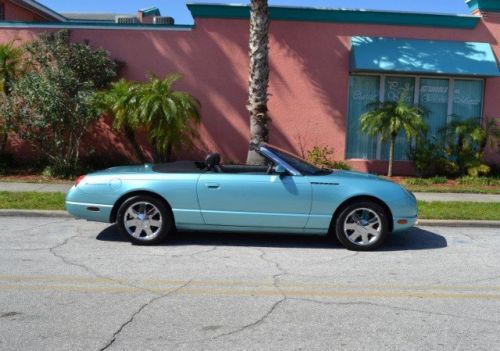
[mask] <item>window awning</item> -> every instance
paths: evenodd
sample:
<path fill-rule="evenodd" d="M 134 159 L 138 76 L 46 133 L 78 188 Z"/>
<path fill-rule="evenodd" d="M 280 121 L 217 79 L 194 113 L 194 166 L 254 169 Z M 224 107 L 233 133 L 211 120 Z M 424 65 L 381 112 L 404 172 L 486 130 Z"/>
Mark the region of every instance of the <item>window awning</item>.
<path fill-rule="evenodd" d="M 431 40 L 400 39 L 393 38 L 352 36 L 351 69 L 354 72 L 397 72 L 421 74 L 431 74 L 493 77 L 500 76 L 500 71 L 494 54 L 489 43 Z"/>

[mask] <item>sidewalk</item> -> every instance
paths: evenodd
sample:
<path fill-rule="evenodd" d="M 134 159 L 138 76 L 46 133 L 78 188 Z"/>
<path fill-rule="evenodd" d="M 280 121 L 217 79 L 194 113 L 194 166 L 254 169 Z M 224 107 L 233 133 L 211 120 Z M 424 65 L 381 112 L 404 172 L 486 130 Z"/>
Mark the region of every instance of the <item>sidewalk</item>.
<path fill-rule="evenodd" d="M 456 193 L 414 193 L 418 200 L 429 201 L 440 201 L 449 202 L 453 201 L 464 202 L 500 202 L 500 195 L 488 194 L 478 194 Z M 16 183 L 0 182 L 0 191 L 19 192 L 61 192 L 66 193 L 71 188 L 72 184 L 49 184 L 27 183 Z"/>
<path fill-rule="evenodd" d="M 72 186 L 72 184 L 55 184 L 33 183 L 28 183 L 0 182 L 0 191 L 17 192 L 47 192 L 51 193 L 56 192 L 61 192 L 66 193 Z"/>

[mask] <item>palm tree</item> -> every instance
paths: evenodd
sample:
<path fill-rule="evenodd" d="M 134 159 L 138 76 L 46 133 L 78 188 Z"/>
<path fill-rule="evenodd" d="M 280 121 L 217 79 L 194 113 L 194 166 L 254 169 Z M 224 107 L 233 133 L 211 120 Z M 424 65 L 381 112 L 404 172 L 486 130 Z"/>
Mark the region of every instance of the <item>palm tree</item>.
<path fill-rule="evenodd" d="M 482 166 L 488 169 L 487 174 L 490 168 L 484 163 L 484 155 L 485 149 L 489 146 L 494 150 L 496 149 L 495 140 L 500 135 L 500 131 L 496 125 L 495 121 L 491 120 L 481 125 L 481 118 L 472 117 L 461 121 L 456 115 L 452 115 L 454 120 L 440 130 L 443 136 L 445 143 L 445 151 L 457 164 L 459 173 L 463 174 L 467 172 L 471 173 L 471 168 L 476 168 Z"/>
<path fill-rule="evenodd" d="M 9 42 L 0 44 L 0 92 L 8 95 L 11 90 L 14 79 L 19 76 L 21 69 L 20 69 L 22 61 L 23 51 L 21 48 L 14 46 L 14 40 Z"/>
<path fill-rule="evenodd" d="M 268 60 L 269 42 L 268 34 L 269 30 L 269 12 L 267 0 L 251 0 L 250 30 L 249 51 L 250 60 L 249 77 L 249 98 L 247 108 L 250 114 L 250 143 L 267 142 L 269 133 L 268 126 L 269 121 L 267 104 L 268 98 L 269 70 Z M 247 164 L 262 164 L 266 161 L 254 151 L 250 149 L 247 158 Z"/>
<path fill-rule="evenodd" d="M 378 102 L 370 104 L 370 111 L 363 114 L 360 119 L 360 126 L 362 131 L 373 137 L 380 136 L 382 141 L 386 140 L 390 140 L 388 175 L 390 178 L 392 174 L 394 155 L 394 150 L 397 136 L 402 130 L 405 133 L 407 140 L 416 137 L 427 130 L 427 125 L 424 119 L 425 112 L 423 108 L 416 106 L 412 106 L 405 101 L 406 94 L 403 93 L 398 101 L 394 101 Z"/>
<path fill-rule="evenodd" d="M 14 41 L 0 44 L 0 96 L 2 105 L 6 105 L 8 96 L 9 96 L 12 89 L 12 86 L 16 78 L 20 75 L 23 52 L 21 48 L 14 46 Z M 9 116 L 8 118 L 8 113 L 3 113 L 3 116 L 0 116 L 1 125 L 0 126 L 0 153 L 4 153 L 7 145 L 9 130 L 11 129 Z"/>
<path fill-rule="evenodd" d="M 181 79 L 183 75 L 177 74 L 172 74 L 163 79 L 151 74 L 149 83 L 144 84 L 137 89 L 137 104 L 136 117 L 138 122 L 147 130 L 149 139 L 153 146 L 155 153 L 155 158 L 164 161 L 170 161 L 173 150 L 179 150 L 186 146 L 191 147 L 194 139 L 198 134 L 196 126 L 200 123 L 200 103 L 189 93 L 173 90 L 174 83 Z"/>
<path fill-rule="evenodd" d="M 110 89 L 102 93 L 102 101 L 104 105 L 104 109 L 113 114 L 113 127 L 117 130 L 123 130 L 126 136 L 133 147 L 137 158 L 142 162 L 145 160 L 144 154 L 135 137 L 135 130 L 140 128 L 140 123 L 135 112 L 137 109 L 137 93 L 140 86 L 141 85 L 122 79 L 112 84 Z"/>

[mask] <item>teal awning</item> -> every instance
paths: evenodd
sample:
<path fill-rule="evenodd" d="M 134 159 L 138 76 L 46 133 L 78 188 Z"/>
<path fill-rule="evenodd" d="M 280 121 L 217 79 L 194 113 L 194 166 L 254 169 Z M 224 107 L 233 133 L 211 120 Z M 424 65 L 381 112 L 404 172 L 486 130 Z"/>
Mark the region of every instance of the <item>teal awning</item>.
<path fill-rule="evenodd" d="M 353 72 L 397 72 L 421 74 L 431 74 L 477 76 L 489 77 L 500 76 L 500 71 L 494 54 L 489 43 L 471 42 L 403 39 L 374 37 L 365 37 L 357 36 L 352 38 L 351 68 Z"/>

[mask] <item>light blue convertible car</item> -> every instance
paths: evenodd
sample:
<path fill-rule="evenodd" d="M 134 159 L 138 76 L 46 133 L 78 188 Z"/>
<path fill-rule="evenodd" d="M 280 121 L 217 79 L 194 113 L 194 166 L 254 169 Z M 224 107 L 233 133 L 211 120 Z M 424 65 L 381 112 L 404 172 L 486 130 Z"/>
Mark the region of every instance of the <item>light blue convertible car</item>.
<path fill-rule="evenodd" d="M 269 144 L 262 143 L 251 147 L 267 159 L 267 166 L 223 165 L 219 154 L 209 154 L 204 162 L 175 162 L 166 164 L 116 167 L 79 177 L 66 196 L 66 209 L 73 216 L 93 221 L 116 223 L 119 230 L 134 244 L 159 244 L 175 230 L 190 230 L 274 233 L 289 233 L 329 235 L 350 250 L 371 250 L 381 245 L 391 232 L 405 230 L 415 225 L 417 218 L 417 207 L 414 195 L 395 183 L 370 174 L 318 168 L 296 156 Z"/>

